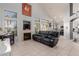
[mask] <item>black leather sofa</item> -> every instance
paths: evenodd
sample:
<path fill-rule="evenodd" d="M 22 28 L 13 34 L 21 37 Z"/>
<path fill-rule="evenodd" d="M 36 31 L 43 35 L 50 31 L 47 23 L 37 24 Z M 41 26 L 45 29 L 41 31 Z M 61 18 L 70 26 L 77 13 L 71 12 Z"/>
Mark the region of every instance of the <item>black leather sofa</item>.
<path fill-rule="evenodd" d="M 57 45 L 59 38 L 58 40 L 59 34 L 59 32 L 55 31 L 40 31 L 39 33 L 35 34 L 32 35 L 33 40 L 40 42 L 49 46 L 52 47 L 56 46 L 56 43 Z"/>

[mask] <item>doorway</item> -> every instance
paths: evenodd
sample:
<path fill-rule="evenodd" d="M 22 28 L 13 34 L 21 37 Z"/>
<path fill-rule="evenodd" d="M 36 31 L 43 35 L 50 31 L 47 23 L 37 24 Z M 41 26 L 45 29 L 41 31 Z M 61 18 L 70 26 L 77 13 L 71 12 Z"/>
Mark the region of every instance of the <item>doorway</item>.
<path fill-rule="evenodd" d="M 12 11 L 6 10 L 4 10 L 4 32 L 8 34 L 13 34 L 14 38 L 10 39 L 11 42 L 10 43 L 14 41 L 16 42 L 17 40 L 17 13 Z M 14 44 L 14 43 L 13 42 L 13 44 Z"/>

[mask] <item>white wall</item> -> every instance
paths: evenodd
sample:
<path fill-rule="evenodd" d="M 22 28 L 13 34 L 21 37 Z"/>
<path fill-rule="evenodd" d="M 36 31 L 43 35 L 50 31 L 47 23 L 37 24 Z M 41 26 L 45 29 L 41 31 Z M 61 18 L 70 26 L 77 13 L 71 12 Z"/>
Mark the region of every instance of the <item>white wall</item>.
<path fill-rule="evenodd" d="M 64 20 L 64 38 L 66 39 L 70 39 L 70 21 L 69 23 L 70 17 L 70 10 L 69 5 L 68 3 L 67 10 L 67 11 L 63 20 Z"/>
<path fill-rule="evenodd" d="M 70 19 L 69 16 L 68 17 L 64 19 L 64 38 L 66 39 L 70 39 L 70 21 L 66 21 Z"/>
<path fill-rule="evenodd" d="M 32 5 L 32 17 L 35 18 L 46 19 L 50 19 L 50 17 L 45 14 L 47 13 L 43 11 L 45 10 L 41 10 L 43 9 L 39 6 L 42 4 L 38 3 L 34 3 L 30 4 Z"/>

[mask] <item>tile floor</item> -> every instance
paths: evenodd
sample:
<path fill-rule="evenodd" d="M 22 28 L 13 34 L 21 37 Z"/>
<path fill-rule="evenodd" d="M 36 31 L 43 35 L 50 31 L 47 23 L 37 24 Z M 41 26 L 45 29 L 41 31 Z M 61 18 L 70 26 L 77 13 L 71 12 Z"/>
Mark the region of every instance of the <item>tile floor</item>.
<path fill-rule="evenodd" d="M 70 40 L 66 39 L 68 40 L 65 39 L 61 36 L 59 39 L 59 41 L 57 45 L 58 46 L 56 46 L 53 48 L 50 47 L 35 41 L 31 40 L 23 41 L 19 43 L 13 45 L 12 48 L 12 56 L 79 56 L 79 44 L 75 43 Z"/>

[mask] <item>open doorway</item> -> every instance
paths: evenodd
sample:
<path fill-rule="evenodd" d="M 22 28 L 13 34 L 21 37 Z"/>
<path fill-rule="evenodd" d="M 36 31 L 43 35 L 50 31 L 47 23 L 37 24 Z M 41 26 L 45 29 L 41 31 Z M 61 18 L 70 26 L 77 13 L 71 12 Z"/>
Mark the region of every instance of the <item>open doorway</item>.
<path fill-rule="evenodd" d="M 74 20 L 73 23 L 73 38 L 74 42 L 79 42 L 79 18 L 78 18 Z"/>
<path fill-rule="evenodd" d="M 12 38 L 10 35 L 10 43 L 13 44 L 15 44 L 13 43 L 17 41 L 17 13 L 12 11 L 6 10 L 4 10 L 4 32 L 8 34 L 12 35 Z"/>

